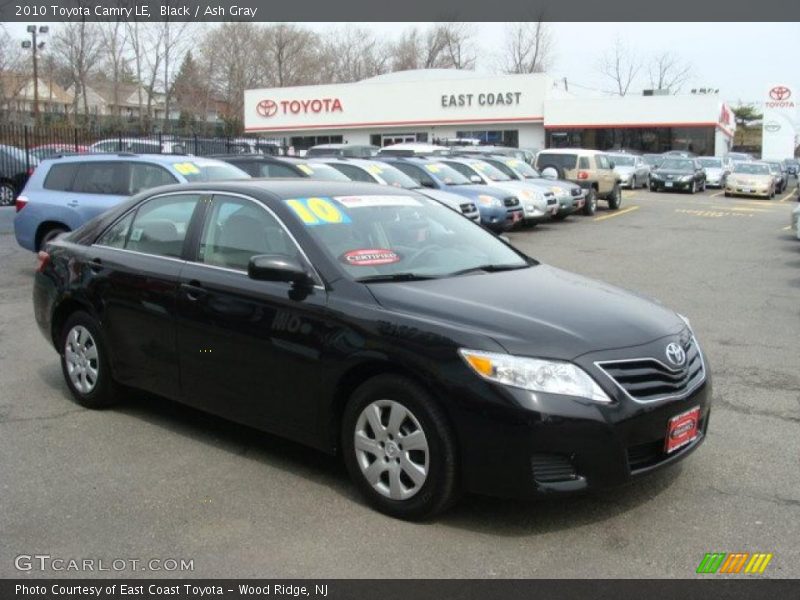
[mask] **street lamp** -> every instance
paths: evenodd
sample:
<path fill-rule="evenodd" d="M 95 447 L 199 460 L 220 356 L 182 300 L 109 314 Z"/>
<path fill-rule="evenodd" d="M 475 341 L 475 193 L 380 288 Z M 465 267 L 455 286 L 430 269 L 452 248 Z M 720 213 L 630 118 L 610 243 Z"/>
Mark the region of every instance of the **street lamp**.
<path fill-rule="evenodd" d="M 26 30 L 31 36 L 31 40 L 26 40 L 22 42 L 23 49 L 32 49 L 33 71 L 34 95 L 34 101 L 33 105 L 36 122 L 38 123 L 40 114 L 39 113 L 38 75 L 38 64 L 37 51 L 45 49 L 45 41 L 37 42 L 37 35 L 45 35 L 49 33 L 49 26 L 39 26 L 37 30 L 37 25 L 29 25 Z"/>

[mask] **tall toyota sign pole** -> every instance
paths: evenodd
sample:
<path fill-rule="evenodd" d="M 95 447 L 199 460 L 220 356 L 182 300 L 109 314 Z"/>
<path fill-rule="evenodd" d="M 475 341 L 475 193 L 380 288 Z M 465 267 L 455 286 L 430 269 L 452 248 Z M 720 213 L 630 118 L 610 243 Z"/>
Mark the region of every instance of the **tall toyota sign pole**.
<path fill-rule="evenodd" d="M 797 91 L 791 86 L 784 84 L 778 84 L 770 87 L 765 95 L 763 116 L 762 135 L 762 158 L 766 160 L 780 160 L 794 156 L 796 135 L 795 120 L 797 113 Z"/>

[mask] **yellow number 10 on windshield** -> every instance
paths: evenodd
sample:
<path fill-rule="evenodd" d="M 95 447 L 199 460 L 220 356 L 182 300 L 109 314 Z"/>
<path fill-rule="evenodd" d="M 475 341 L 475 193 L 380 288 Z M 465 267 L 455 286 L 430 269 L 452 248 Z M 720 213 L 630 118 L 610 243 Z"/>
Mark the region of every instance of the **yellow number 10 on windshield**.
<path fill-rule="evenodd" d="M 291 199 L 284 201 L 302 221 L 306 226 L 314 226 L 326 224 L 349 223 L 351 219 L 327 199 L 318 197 L 312 197 L 310 198 Z"/>

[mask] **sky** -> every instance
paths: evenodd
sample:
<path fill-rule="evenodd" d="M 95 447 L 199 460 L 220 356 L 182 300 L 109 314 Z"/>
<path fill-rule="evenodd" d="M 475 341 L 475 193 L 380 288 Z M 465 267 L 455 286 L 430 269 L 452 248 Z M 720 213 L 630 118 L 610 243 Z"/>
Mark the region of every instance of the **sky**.
<path fill-rule="evenodd" d="M 800 91 L 800 23 L 551 23 L 554 42 L 554 59 L 550 74 L 558 78 L 567 77 L 571 91 L 577 95 L 594 95 L 608 89 L 609 84 L 598 71 L 599 58 L 614 45 L 617 36 L 646 62 L 649 57 L 670 50 L 693 66 L 693 77 L 684 88 L 685 92 L 700 87 L 719 89 L 723 99 L 735 104 L 739 102 L 756 103 L 763 101 L 768 89 L 777 84 L 783 84 Z M 479 46 L 478 70 L 490 70 L 502 48 L 506 23 L 472 23 Z M 381 37 L 395 37 L 416 23 L 358 23 Z M 25 35 L 25 24 L 10 23 L 5 25 L 12 34 L 21 38 Z M 332 23 L 306 23 L 323 36 Z M 640 90 L 648 86 L 644 69 L 640 82 L 634 89 Z"/>

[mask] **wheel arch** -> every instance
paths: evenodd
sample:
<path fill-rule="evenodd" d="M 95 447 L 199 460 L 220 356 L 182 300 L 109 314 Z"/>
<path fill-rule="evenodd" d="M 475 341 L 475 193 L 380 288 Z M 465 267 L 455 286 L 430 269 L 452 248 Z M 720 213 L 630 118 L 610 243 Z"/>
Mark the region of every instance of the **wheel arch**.
<path fill-rule="evenodd" d="M 337 382 L 328 414 L 327 433 L 328 439 L 327 450 L 334 454 L 340 454 L 340 436 L 342 420 L 347 402 L 357 388 L 368 380 L 380 375 L 395 375 L 407 378 L 429 393 L 444 414 L 456 440 L 458 441 L 457 431 L 453 426 L 452 420 L 444 404 L 441 400 L 441 396 L 425 377 L 411 368 L 398 363 L 381 360 L 372 359 L 360 363 L 351 367 L 341 376 Z"/>
<path fill-rule="evenodd" d="M 37 227 L 34 237 L 35 250 L 38 251 L 41 249 L 41 242 L 46 233 L 55 228 L 62 228 L 68 231 L 73 230 L 67 224 L 61 221 L 60 220 L 50 220 L 42 221 Z"/>
<path fill-rule="evenodd" d="M 54 346 L 59 353 L 63 350 L 60 346 L 60 336 L 64 325 L 71 315 L 78 311 L 84 311 L 97 320 L 95 312 L 89 304 L 81 301 L 73 297 L 69 297 L 58 304 L 53 313 L 51 321 L 51 338 Z"/>

